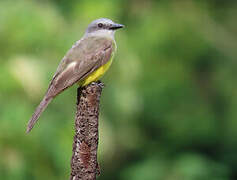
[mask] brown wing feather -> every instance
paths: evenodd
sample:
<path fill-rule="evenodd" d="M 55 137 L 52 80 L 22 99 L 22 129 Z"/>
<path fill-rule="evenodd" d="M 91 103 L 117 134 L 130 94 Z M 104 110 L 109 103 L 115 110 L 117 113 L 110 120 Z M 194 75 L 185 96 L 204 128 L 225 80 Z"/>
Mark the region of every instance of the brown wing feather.
<path fill-rule="evenodd" d="M 81 80 L 82 80 L 101 66 L 105 64 L 110 59 L 112 51 L 112 44 L 110 41 L 110 45 L 106 44 L 99 50 L 95 53 L 88 55 L 87 54 L 87 59 L 78 62 L 74 60 L 75 65 L 71 66 L 67 68 L 58 75 L 52 82 L 47 94 L 48 97 L 53 97 L 55 96 L 67 88 L 71 86 L 75 83 Z"/>
<path fill-rule="evenodd" d="M 82 80 L 97 69 L 102 65 L 106 63 L 110 58 L 113 51 L 113 42 L 108 40 L 104 38 L 104 43 L 101 44 L 94 49 L 83 49 L 83 46 L 81 47 L 85 54 L 83 57 L 85 59 L 75 59 L 75 54 L 78 49 L 71 49 L 63 59 L 63 61 L 60 65 L 51 82 L 45 96 L 35 111 L 28 123 L 27 132 L 31 131 L 41 114 L 45 109 L 54 97 L 60 93 L 67 88 L 71 86 L 78 81 Z M 78 58 L 82 58 L 79 54 Z M 80 47 L 80 44 L 77 45 Z"/>

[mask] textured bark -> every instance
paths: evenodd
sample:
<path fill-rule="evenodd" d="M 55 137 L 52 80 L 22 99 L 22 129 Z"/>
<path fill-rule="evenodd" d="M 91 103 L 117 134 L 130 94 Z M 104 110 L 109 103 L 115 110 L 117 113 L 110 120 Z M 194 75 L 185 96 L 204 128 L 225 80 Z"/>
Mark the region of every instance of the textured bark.
<path fill-rule="evenodd" d="M 73 153 L 71 161 L 71 175 L 70 180 L 96 180 L 96 175 L 99 175 L 99 169 L 97 161 L 98 134 L 98 126 L 99 108 L 100 98 L 103 86 L 102 82 L 96 82 L 88 85 L 82 88 L 78 88 L 77 101 L 77 107 L 75 121 L 75 133 L 73 147 Z"/>

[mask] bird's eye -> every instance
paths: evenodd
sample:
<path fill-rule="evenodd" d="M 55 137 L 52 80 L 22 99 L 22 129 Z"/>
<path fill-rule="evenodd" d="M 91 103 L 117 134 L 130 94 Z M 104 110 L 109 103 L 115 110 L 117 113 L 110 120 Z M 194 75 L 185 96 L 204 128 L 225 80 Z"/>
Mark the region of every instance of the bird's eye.
<path fill-rule="evenodd" d="M 103 27 L 103 25 L 104 24 L 100 23 L 99 22 L 98 27 L 102 28 L 100 27 Z"/>

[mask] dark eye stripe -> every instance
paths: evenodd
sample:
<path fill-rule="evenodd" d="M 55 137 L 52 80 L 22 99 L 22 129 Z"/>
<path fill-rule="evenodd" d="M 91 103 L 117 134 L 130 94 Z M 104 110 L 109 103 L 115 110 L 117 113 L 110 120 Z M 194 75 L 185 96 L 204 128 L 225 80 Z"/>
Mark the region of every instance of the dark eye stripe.
<path fill-rule="evenodd" d="M 104 24 L 100 23 L 99 22 L 98 27 L 102 28 L 100 27 L 103 27 L 103 25 Z"/>

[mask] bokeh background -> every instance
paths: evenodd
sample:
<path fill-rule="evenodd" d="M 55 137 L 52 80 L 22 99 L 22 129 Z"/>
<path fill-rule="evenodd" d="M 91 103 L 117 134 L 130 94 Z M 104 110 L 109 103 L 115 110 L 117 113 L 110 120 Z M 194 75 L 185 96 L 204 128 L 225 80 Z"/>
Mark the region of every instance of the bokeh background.
<path fill-rule="evenodd" d="M 76 86 L 69 89 L 56 98 L 48 107 L 31 133 L 27 135 L 25 131 L 27 122 L 46 91 L 48 84 L 60 61 L 67 51 L 83 34 L 87 26 L 92 20 L 102 17 L 110 18 L 116 22 L 125 24 L 126 28 L 118 31 L 116 35 L 118 50 L 112 67 L 103 79 L 106 85 L 101 98 L 99 157 L 101 172 L 100 180 L 237 180 L 237 39 L 237 0 L 231 0 L 119 0 L 102 0 L 98 1 L 90 0 L 0 0 L 0 179 L 9 180 L 64 180 L 69 179 L 76 97 Z"/>

